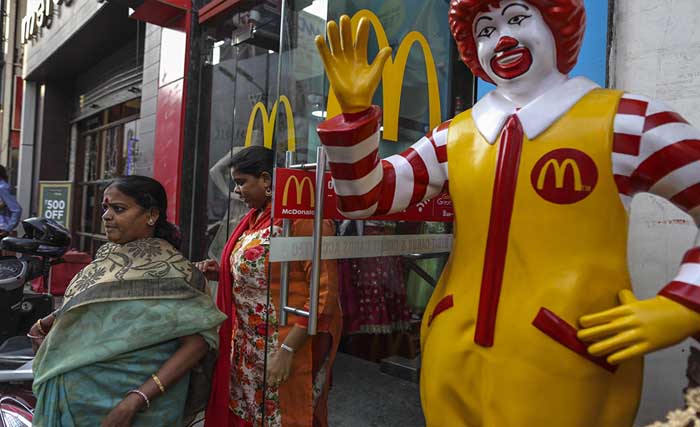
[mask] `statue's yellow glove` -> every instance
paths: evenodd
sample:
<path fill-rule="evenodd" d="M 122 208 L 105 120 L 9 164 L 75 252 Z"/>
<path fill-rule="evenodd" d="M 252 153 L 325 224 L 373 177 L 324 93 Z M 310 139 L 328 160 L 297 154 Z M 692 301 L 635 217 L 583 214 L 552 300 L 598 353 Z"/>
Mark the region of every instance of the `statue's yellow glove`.
<path fill-rule="evenodd" d="M 387 47 L 380 50 L 371 65 L 368 65 L 367 52 L 370 24 L 367 19 L 362 18 L 359 23 L 355 39 L 353 41 L 351 19 L 346 15 L 342 15 L 339 21 L 340 26 L 334 21 L 329 21 L 327 25 L 328 46 L 322 36 L 316 36 L 315 42 L 320 54 L 332 88 L 335 93 L 343 113 L 355 113 L 363 111 L 371 106 L 373 96 L 379 84 L 386 61 L 391 55 L 391 48 Z"/>
<path fill-rule="evenodd" d="M 646 300 L 637 300 L 631 291 L 623 290 L 618 295 L 621 305 L 606 311 L 582 316 L 579 321 L 583 328 L 577 334 L 581 340 L 592 343 L 588 348 L 589 353 L 595 356 L 606 356 L 609 363 L 616 364 L 675 344 L 700 331 L 700 314 L 663 296 L 659 296 Z"/>

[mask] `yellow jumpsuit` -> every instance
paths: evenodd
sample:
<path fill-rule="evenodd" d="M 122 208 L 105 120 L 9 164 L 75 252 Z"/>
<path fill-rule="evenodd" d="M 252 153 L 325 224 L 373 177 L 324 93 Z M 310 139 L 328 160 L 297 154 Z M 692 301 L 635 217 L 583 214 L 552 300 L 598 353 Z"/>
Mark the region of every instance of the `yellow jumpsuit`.
<path fill-rule="evenodd" d="M 524 139 L 517 177 L 500 297 L 498 301 L 493 347 L 477 345 L 474 340 L 486 243 L 488 237 L 494 179 L 500 140 L 491 146 L 479 133 L 468 110 L 451 121 L 448 136 L 448 164 L 450 193 L 455 207 L 455 242 L 449 261 L 426 310 L 421 333 L 422 353 L 421 394 L 428 427 L 630 427 L 635 416 L 641 389 L 642 359 L 623 363 L 613 372 L 575 352 L 532 325 L 543 307 L 577 330 L 580 315 L 606 310 L 617 305 L 617 292 L 631 287 L 627 264 L 627 217 L 613 178 L 611 159 L 614 118 L 622 92 L 600 89 L 589 93 L 547 130 L 532 141 Z M 598 178 L 594 186 L 581 184 L 582 166 L 561 157 L 543 168 L 542 161 L 550 152 L 571 148 L 592 158 Z M 587 191 L 582 200 L 566 203 L 552 202 L 538 193 L 537 188 L 553 184 L 558 190 Z"/>

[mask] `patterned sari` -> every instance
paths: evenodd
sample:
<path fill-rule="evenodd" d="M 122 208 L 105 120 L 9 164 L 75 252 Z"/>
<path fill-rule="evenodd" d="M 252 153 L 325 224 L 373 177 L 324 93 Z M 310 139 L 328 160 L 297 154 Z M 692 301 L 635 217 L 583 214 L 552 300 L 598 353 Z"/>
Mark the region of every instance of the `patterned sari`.
<path fill-rule="evenodd" d="M 60 427 L 98 426 L 106 416 L 123 398 L 126 392 L 139 387 L 180 347 L 178 338 L 199 333 L 210 346 L 210 354 L 202 360 L 210 362 L 218 347 L 217 327 L 226 317 L 217 310 L 210 296 L 204 292 L 205 279 L 177 250 L 164 240 L 152 238 L 139 240 L 123 245 L 108 243 L 100 248 L 94 261 L 75 276 L 67 289 L 63 306 L 57 311 L 55 323 L 35 358 L 33 390 L 38 399 L 33 422 L 36 427 Z M 152 401 L 150 409 L 136 415 L 132 426 L 182 426 L 184 417 L 203 408 L 204 403 L 196 396 L 209 393 L 200 389 L 207 372 L 203 361 L 176 384 L 169 386 L 165 393 Z"/>

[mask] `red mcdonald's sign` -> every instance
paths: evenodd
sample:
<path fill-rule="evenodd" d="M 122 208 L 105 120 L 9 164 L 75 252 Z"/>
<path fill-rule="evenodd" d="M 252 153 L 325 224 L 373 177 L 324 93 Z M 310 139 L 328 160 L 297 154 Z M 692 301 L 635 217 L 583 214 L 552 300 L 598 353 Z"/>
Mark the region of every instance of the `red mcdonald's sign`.
<path fill-rule="evenodd" d="M 315 185 L 315 172 L 295 169 L 277 168 L 275 172 L 275 187 L 273 209 L 274 218 L 297 219 L 309 219 L 314 217 Z M 430 221 L 449 222 L 453 221 L 454 214 L 451 200 L 448 195 L 443 193 L 432 199 L 410 207 L 405 211 L 391 215 L 372 217 L 371 219 L 402 221 Z M 340 220 L 347 219 L 337 209 L 337 197 L 333 189 L 330 173 L 326 173 L 324 181 L 325 192 L 324 207 L 324 218 Z"/>

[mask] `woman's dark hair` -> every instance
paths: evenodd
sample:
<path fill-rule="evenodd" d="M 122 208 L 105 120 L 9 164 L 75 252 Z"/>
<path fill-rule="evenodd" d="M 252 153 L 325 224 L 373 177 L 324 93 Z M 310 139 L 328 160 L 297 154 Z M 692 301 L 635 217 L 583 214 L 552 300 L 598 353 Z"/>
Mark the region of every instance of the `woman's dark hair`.
<path fill-rule="evenodd" d="M 150 177 L 135 175 L 128 176 L 118 177 L 111 182 L 108 187 L 114 187 L 122 193 L 134 199 L 138 205 L 145 209 L 158 209 L 159 213 L 158 219 L 155 225 L 154 236 L 165 240 L 179 250 L 181 239 L 178 228 L 167 220 L 167 195 L 162 185 L 156 180 Z"/>
<path fill-rule="evenodd" d="M 230 167 L 239 172 L 259 177 L 261 176 L 263 172 L 268 172 L 272 177 L 274 164 L 274 151 L 262 146 L 250 146 L 243 149 L 232 156 L 230 163 Z"/>
<path fill-rule="evenodd" d="M 9 181 L 9 178 L 5 167 L 1 165 L 0 166 L 0 179 L 6 181 L 6 182 Z"/>

